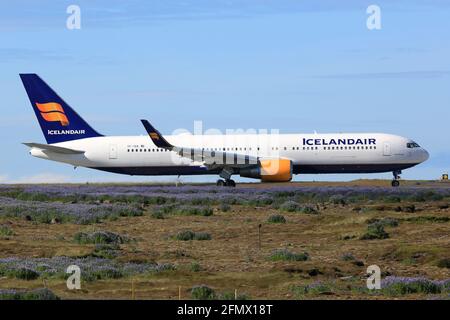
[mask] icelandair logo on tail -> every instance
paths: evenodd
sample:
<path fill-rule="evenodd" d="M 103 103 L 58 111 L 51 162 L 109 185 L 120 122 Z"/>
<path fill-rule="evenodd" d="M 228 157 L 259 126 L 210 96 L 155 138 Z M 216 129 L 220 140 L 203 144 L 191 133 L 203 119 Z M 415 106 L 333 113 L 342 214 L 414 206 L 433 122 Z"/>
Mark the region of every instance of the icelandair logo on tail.
<path fill-rule="evenodd" d="M 148 135 L 150 135 L 151 139 L 158 140 L 160 139 L 158 134 L 156 132 L 152 132 Z"/>
<path fill-rule="evenodd" d="M 69 125 L 69 121 L 62 107 L 59 103 L 52 102 L 48 103 L 35 103 L 38 108 L 43 119 L 48 122 L 59 122 L 63 126 L 67 126 Z"/>
<path fill-rule="evenodd" d="M 37 108 L 38 108 L 43 119 L 48 122 L 59 122 L 63 127 L 67 127 L 70 123 L 66 115 L 64 110 L 60 104 L 53 102 L 47 103 L 36 103 Z M 49 135 L 76 135 L 85 134 L 85 130 L 47 130 Z"/>

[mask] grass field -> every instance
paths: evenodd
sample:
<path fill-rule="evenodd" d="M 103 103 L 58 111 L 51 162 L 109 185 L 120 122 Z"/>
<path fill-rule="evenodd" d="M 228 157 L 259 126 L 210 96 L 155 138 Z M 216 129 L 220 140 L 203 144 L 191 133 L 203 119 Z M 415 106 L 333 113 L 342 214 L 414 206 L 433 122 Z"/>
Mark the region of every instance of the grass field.
<path fill-rule="evenodd" d="M 9 288 L 19 292 L 46 287 L 62 299 L 151 299 L 234 298 L 236 292 L 239 299 L 426 299 L 431 298 L 448 299 L 450 294 L 450 184 L 430 181 L 403 181 L 402 187 L 395 189 L 388 187 L 390 181 L 367 180 L 342 183 L 309 182 L 276 185 L 258 184 L 243 184 L 234 189 L 203 185 L 180 186 L 128 185 L 0 185 L 0 298 Z M 82 290 L 67 290 L 65 270 L 69 264 L 82 265 Z M 382 272 L 382 290 L 369 291 L 366 287 L 366 270 L 369 265 L 378 265 Z M 203 285 L 214 291 L 203 288 L 191 289 Z"/>

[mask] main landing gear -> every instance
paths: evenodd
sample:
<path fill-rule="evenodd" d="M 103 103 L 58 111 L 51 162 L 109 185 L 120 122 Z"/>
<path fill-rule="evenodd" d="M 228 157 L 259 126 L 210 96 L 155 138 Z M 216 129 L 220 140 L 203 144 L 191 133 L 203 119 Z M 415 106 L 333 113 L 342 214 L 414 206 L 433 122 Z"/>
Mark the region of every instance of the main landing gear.
<path fill-rule="evenodd" d="M 225 186 L 231 187 L 235 187 L 236 185 L 235 181 L 231 179 L 232 174 L 234 174 L 235 173 L 233 169 L 231 168 L 224 168 L 220 173 L 219 175 L 222 179 L 217 180 L 216 185 L 220 187 Z"/>
<path fill-rule="evenodd" d="M 400 177 L 399 174 L 403 173 L 399 170 L 397 171 L 393 171 L 393 174 L 394 178 L 391 183 L 392 187 L 399 187 L 400 185 L 400 180 L 399 182 Z"/>
<path fill-rule="evenodd" d="M 225 179 L 227 180 L 220 179 L 218 181 L 217 179 L 216 185 L 220 187 L 225 186 L 231 187 L 235 187 L 236 185 L 235 181 L 231 179 Z"/>

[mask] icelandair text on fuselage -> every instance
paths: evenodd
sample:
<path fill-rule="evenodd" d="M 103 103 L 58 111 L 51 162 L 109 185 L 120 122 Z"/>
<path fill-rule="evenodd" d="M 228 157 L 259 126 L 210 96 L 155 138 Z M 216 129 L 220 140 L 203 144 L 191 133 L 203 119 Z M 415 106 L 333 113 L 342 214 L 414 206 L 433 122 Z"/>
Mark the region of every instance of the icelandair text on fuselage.
<path fill-rule="evenodd" d="M 85 134 L 85 130 L 47 130 L 49 135 L 74 135 Z"/>
<path fill-rule="evenodd" d="M 303 145 L 307 145 L 311 146 L 316 145 L 321 145 L 325 146 L 332 145 L 376 145 L 376 139 L 372 138 L 358 139 L 351 139 L 353 138 L 345 139 L 340 138 L 338 139 L 311 139 L 303 138 Z"/>

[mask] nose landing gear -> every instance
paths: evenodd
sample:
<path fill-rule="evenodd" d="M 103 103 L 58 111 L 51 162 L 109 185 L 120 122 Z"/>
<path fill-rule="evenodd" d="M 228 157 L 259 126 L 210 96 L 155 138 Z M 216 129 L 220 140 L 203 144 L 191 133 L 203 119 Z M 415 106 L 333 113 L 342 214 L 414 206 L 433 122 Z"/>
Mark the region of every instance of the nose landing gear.
<path fill-rule="evenodd" d="M 400 186 L 400 182 L 399 179 L 402 178 L 398 175 L 402 173 L 401 170 L 396 170 L 398 171 L 393 171 L 393 174 L 394 178 L 391 183 L 392 187 L 398 187 Z"/>

